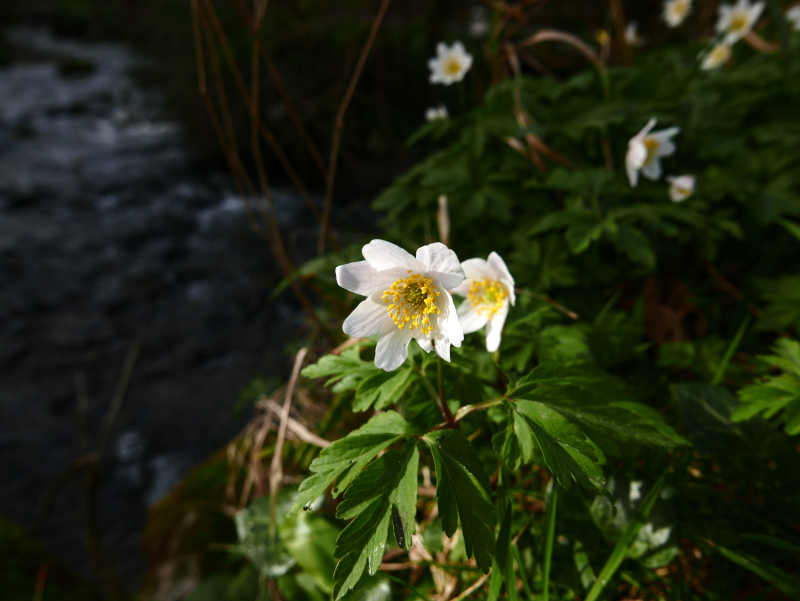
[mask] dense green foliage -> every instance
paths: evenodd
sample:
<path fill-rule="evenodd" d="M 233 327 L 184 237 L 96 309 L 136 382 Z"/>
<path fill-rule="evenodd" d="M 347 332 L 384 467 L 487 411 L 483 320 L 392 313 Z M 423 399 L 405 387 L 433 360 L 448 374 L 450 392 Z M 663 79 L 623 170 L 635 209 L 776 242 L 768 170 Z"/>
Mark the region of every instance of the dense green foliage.
<path fill-rule="evenodd" d="M 442 552 L 442 537 L 460 536 L 449 557 L 452 573 L 466 584 L 492 569 L 492 577 L 473 594 L 489 599 L 546 596 L 595 599 L 627 590 L 629 596 L 693 599 L 746 598 L 770 587 L 798 599 L 800 485 L 796 468 L 800 383 L 800 349 L 797 342 L 800 248 L 794 217 L 800 213 L 800 120 L 800 64 L 792 47 L 777 55 L 759 55 L 740 45 L 730 67 L 705 73 L 697 67 L 698 44 L 641 53 L 635 67 L 581 72 L 565 81 L 523 75 L 494 86 L 474 110 L 425 125 L 410 142 L 431 145 L 430 155 L 378 198 L 374 206 L 385 213 L 386 236 L 411 249 L 438 238 L 437 198 L 447 196 L 453 248 L 462 259 L 500 252 L 522 291 L 507 321 L 499 353 L 487 353 L 481 334 L 470 335 L 443 371 L 443 392 L 458 425 L 450 429 L 437 408 L 436 360 L 412 345 L 410 357 L 400 369 L 387 373 L 373 366 L 374 342 L 360 342 L 338 355 L 325 355 L 302 372 L 308 378 L 324 378 L 336 398 L 334 411 L 377 412 L 366 424 L 325 448 L 309 466 L 313 475 L 302 482 L 292 510 L 308 509 L 332 486 L 332 498 L 343 497 L 335 517 L 350 521 L 336 540 L 333 594 L 338 600 L 366 573 L 377 574 L 385 551 L 410 552 L 413 533 L 431 556 Z M 695 174 L 698 190 L 683 203 L 670 202 L 667 183 L 645 181 L 632 189 L 624 171 L 627 143 L 651 117 L 679 129 L 676 154 L 663 160 L 666 174 Z M 336 287 L 331 267 L 358 257 L 356 248 L 316 261 L 302 271 L 345 303 L 350 298 Z M 390 573 L 397 595 L 428 595 L 441 588 L 432 571 L 410 579 L 411 570 Z M 438 516 L 430 519 L 430 505 L 416 494 L 418 464 L 435 475 Z M 524 146 L 531 133 L 553 150 L 539 167 Z M 546 295 L 580 315 L 575 319 L 542 300 Z M 527 113 L 532 125 L 522 128 L 514 114 Z M 335 507 L 323 499 L 323 515 Z"/>

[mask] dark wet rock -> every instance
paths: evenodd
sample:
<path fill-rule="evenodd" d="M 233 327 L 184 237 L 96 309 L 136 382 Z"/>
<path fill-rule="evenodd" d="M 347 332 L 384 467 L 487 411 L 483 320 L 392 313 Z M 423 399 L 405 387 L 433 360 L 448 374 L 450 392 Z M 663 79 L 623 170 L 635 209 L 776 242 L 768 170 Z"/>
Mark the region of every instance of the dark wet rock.
<path fill-rule="evenodd" d="M 51 38 L 45 31 L 13 31 L 9 41 L 25 48 L 30 59 L 0 70 L 0 366 L 0 443 L 4 460 L 0 464 L 0 512 L 31 528 L 44 493 L 75 456 L 75 374 L 84 373 L 88 388 L 87 445 L 94 443 L 128 349 L 135 343 L 141 350 L 101 473 L 98 516 L 103 546 L 130 591 L 135 588 L 143 567 L 138 540 L 148 506 L 164 496 L 192 465 L 225 443 L 242 428 L 244 418 L 231 417 L 238 393 L 257 373 L 285 373 L 284 342 L 298 333 L 304 318 L 289 300 L 270 301 L 271 288 L 281 279 L 265 244 L 253 234 L 244 209 L 224 175 L 197 174 L 190 169 L 178 127 L 160 118 L 158 97 L 133 87 L 126 73 L 137 61 L 126 49 L 114 45 L 77 43 Z M 81 490 L 78 479 L 65 488 L 54 504 L 42 536 L 50 550 L 82 575 L 96 582 L 83 544 Z M 280 223 L 291 232 L 312 229 L 304 202 L 293 193 L 278 190 L 272 195 Z"/>

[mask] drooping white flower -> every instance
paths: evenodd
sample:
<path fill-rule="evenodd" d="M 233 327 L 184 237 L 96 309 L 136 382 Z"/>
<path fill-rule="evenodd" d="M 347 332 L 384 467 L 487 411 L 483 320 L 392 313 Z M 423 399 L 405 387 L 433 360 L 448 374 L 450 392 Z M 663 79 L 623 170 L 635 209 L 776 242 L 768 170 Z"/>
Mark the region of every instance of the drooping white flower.
<path fill-rule="evenodd" d="M 749 33 L 761 15 L 765 7 L 765 2 L 757 2 L 752 5 L 750 0 L 738 0 L 734 6 L 726 3 L 719 6 L 719 17 L 716 26 L 717 32 L 725 36 L 724 40 L 726 44 L 732 45 Z"/>
<path fill-rule="evenodd" d="M 660 158 L 674 154 L 677 145 L 670 139 L 678 133 L 681 129 L 674 127 L 650 133 L 657 122 L 653 117 L 639 133 L 630 140 L 626 157 L 626 168 L 629 181 L 632 187 L 637 187 L 639 171 L 641 171 L 643 176 L 651 180 L 658 180 L 662 173 Z"/>
<path fill-rule="evenodd" d="M 689 175 L 683 175 L 681 176 L 669 176 L 665 179 L 671 184 L 669 192 L 671 200 L 676 203 L 682 202 L 692 195 L 695 189 L 696 183 L 696 177 Z"/>
<path fill-rule="evenodd" d="M 444 42 L 439 42 L 436 48 L 437 56 L 428 60 L 428 66 L 431 71 L 429 79 L 430 83 L 440 83 L 447 85 L 461 81 L 471 66 L 474 58 L 466 51 L 464 46 L 461 42 L 457 41 L 449 48 Z"/>
<path fill-rule="evenodd" d="M 413 337 L 427 353 L 434 348 L 439 356 L 450 362 L 450 345 L 460 347 L 463 335 L 453 300 L 448 290 L 457 287 L 463 282 L 464 272 L 455 253 L 443 244 L 435 243 L 419 248 L 415 257 L 394 244 L 381 240 L 373 240 L 361 249 L 365 260 L 336 267 L 337 284 L 347 290 L 366 297 L 343 323 L 343 331 L 351 337 L 379 336 L 375 357 L 375 366 L 389 372 L 401 366 L 408 356 L 408 345 Z"/>
<path fill-rule="evenodd" d="M 437 107 L 431 107 L 426 110 L 425 115 L 426 121 L 429 122 L 439 119 L 445 119 L 449 117 L 449 113 L 446 107 L 442 104 Z"/>
<path fill-rule="evenodd" d="M 712 70 L 725 65 L 730 60 L 732 53 L 732 47 L 723 41 L 715 46 L 709 51 L 703 55 L 701 54 L 702 59 L 701 66 L 701 70 Z"/>
<path fill-rule="evenodd" d="M 786 19 L 792 26 L 795 31 L 800 31 L 800 5 L 796 5 L 787 10 L 785 14 Z"/>
<path fill-rule="evenodd" d="M 464 334 L 472 333 L 486 326 L 486 344 L 488 352 L 495 352 L 500 346 L 502 331 L 510 306 L 515 305 L 515 283 L 504 261 L 496 252 L 492 252 L 487 259 L 475 258 L 464 261 L 461 265 L 464 271 L 466 278 L 461 285 L 451 291 L 467 298 L 458 308 L 458 318 Z"/>
<path fill-rule="evenodd" d="M 641 46 L 646 43 L 646 39 L 638 33 L 638 21 L 630 21 L 626 27 L 624 34 L 625 40 L 628 45 L 635 47 Z"/>
<path fill-rule="evenodd" d="M 692 0 L 667 0 L 664 4 L 662 16 L 664 20 L 670 28 L 675 28 L 681 25 L 691 11 L 692 5 Z"/>

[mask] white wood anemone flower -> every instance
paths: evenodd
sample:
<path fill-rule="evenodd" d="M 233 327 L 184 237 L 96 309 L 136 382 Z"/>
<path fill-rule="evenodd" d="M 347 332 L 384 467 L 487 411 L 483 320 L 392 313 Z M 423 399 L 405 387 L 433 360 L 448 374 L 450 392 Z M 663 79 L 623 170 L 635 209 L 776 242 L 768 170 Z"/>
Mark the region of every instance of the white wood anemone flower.
<path fill-rule="evenodd" d="M 650 133 L 658 121 L 653 117 L 640 132 L 629 141 L 628 150 L 626 156 L 626 168 L 629 181 L 632 187 L 636 187 L 638 183 L 639 170 L 645 178 L 655 181 L 659 179 L 662 174 L 660 159 L 673 154 L 676 150 L 676 144 L 670 139 L 679 133 L 680 129 L 676 127 L 670 128 Z"/>
<path fill-rule="evenodd" d="M 428 60 L 428 66 L 431 71 L 429 81 L 434 84 L 439 83 L 447 85 L 461 81 L 472 66 L 473 58 L 467 51 L 461 42 L 457 41 L 449 48 L 445 43 L 439 42 L 436 48 L 437 56 Z"/>
<path fill-rule="evenodd" d="M 445 105 L 440 105 L 437 107 L 431 107 L 426 109 L 425 116 L 427 122 L 431 122 L 438 119 L 446 119 L 450 116 L 448 110 Z"/>
<path fill-rule="evenodd" d="M 336 267 L 337 284 L 350 292 L 367 297 L 344 321 L 343 332 L 352 337 L 364 337 L 379 336 L 375 357 L 375 366 L 388 372 L 399 368 L 407 358 L 409 342 L 413 339 L 428 353 L 435 348 L 438 355 L 449 362 L 451 345 L 459 347 L 464 338 L 452 297 L 447 290 L 458 287 L 464 281 L 464 272 L 455 253 L 440 242 L 418 248 L 415 257 L 396 245 L 382 240 L 373 240 L 361 249 L 365 260 Z"/>
<path fill-rule="evenodd" d="M 664 3 L 662 16 L 664 20 L 670 28 L 677 28 L 682 24 L 691 11 L 692 7 L 692 0 L 669 0 Z"/>
<path fill-rule="evenodd" d="M 727 45 L 732 45 L 741 39 L 751 31 L 753 27 L 760 17 L 765 7 L 765 2 L 757 2 L 752 5 L 750 0 L 737 0 L 736 5 L 724 4 L 719 5 L 719 17 L 716 26 L 716 31 L 725 36 L 724 41 Z"/>
<path fill-rule="evenodd" d="M 794 31 L 800 31 L 800 5 L 796 5 L 786 11 L 785 17 L 792 27 Z"/>
<path fill-rule="evenodd" d="M 723 66 L 728 63 L 732 55 L 732 49 L 730 45 L 723 41 L 715 46 L 709 51 L 703 55 L 701 54 L 702 59 L 701 66 L 701 70 L 712 70 Z"/>
<path fill-rule="evenodd" d="M 515 304 L 515 283 L 504 261 L 496 252 L 492 252 L 486 260 L 477 257 L 461 262 L 466 278 L 461 285 L 450 292 L 467 297 L 458 308 L 458 318 L 464 334 L 472 333 L 486 326 L 486 345 L 489 352 L 496 352 L 500 345 L 503 327 L 510 307 Z"/>
<path fill-rule="evenodd" d="M 629 46 L 636 47 L 642 46 L 646 43 L 647 39 L 639 34 L 638 29 L 638 21 L 630 21 L 626 27 L 624 34 L 625 41 Z"/>
<path fill-rule="evenodd" d="M 681 176 L 669 176 L 665 179 L 671 184 L 669 192 L 671 200 L 676 203 L 682 202 L 691 196 L 695 190 L 696 182 L 696 177 L 689 175 L 683 175 Z"/>

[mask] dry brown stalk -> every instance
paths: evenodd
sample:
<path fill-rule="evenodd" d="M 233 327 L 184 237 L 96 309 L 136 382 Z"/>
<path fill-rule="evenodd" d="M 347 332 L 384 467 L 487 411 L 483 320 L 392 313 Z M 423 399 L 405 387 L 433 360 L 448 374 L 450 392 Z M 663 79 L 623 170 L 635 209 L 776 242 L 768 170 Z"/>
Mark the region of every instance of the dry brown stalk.
<path fill-rule="evenodd" d="M 515 288 L 515 292 L 547 303 L 566 315 L 575 320 L 579 319 L 579 315 L 546 296 L 528 291 L 520 288 Z"/>
<path fill-rule="evenodd" d="M 280 419 L 280 426 L 271 465 L 270 474 L 271 518 L 270 524 L 271 532 L 274 539 L 276 519 L 275 521 L 276 499 L 277 494 L 283 476 L 282 455 L 287 428 L 292 397 L 300 372 L 303 362 L 309 349 L 305 347 L 300 349 L 296 356 L 292 372 L 286 392 L 282 411 Z"/>
<path fill-rule="evenodd" d="M 221 42 L 226 56 L 245 100 L 247 99 L 247 92 L 219 22 L 208 0 L 192 0 L 192 9 L 198 65 L 199 90 L 233 176 L 237 189 L 244 200 L 246 210 L 249 206 L 248 197 L 259 198 L 238 156 L 234 139 L 227 138 L 208 93 L 205 69 L 205 58 L 200 30 L 202 25 L 206 33 L 213 67 L 218 67 L 216 45 L 212 31 L 216 30 Z M 283 274 L 287 279 L 292 290 L 306 312 L 330 342 L 335 342 L 335 337 L 321 320 L 303 291 L 294 275 L 295 269 L 288 257 L 279 228 L 277 226 L 273 209 L 272 214 L 266 213 L 263 217 L 272 235 L 270 237 L 258 227 L 252 214 L 248 211 L 248 217 L 254 229 L 268 244 Z M 222 88 L 220 69 L 215 68 L 214 72 L 224 113 L 228 113 L 224 92 Z M 258 115 L 253 119 L 259 126 L 261 133 L 274 141 Z M 307 202 L 313 203 L 306 192 Z M 267 195 L 268 209 L 272 206 Z M 301 192 L 305 189 L 300 181 Z"/>
<path fill-rule="evenodd" d="M 482 575 L 479 579 L 452 601 L 461 601 L 466 598 L 482 586 L 489 578 L 492 572 Z"/>
<path fill-rule="evenodd" d="M 243 101 L 250 110 L 251 116 L 256 122 L 259 131 L 268 143 L 286 172 L 304 199 L 312 213 L 319 219 L 319 211 L 306 187 L 288 159 L 272 133 L 260 117 L 252 114 L 251 94 L 249 94 L 240 71 L 236 63 L 226 35 L 210 0 L 201 0 L 203 8 L 200 16 L 205 14 L 222 46 L 223 51 L 240 92 Z"/>
<path fill-rule="evenodd" d="M 743 40 L 754 49 L 760 52 L 769 54 L 778 52 L 780 48 L 779 44 L 769 42 L 753 31 L 749 31 L 744 37 Z"/>
<path fill-rule="evenodd" d="M 246 12 L 241 0 L 230 0 L 248 29 L 253 35 L 272 82 L 282 101 L 289 117 L 312 157 L 323 178 L 327 178 L 327 168 L 321 154 L 307 132 L 289 95 L 282 77 L 277 69 L 259 35 L 259 29 L 254 26 Z"/>
<path fill-rule="evenodd" d="M 295 437 L 303 442 L 322 448 L 330 446 L 331 442 L 318 436 L 309 430 L 299 422 L 289 416 L 288 421 L 288 432 L 293 434 Z M 274 401 L 270 399 L 263 399 L 258 404 L 270 411 L 273 415 L 278 417 L 282 415 L 282 408 Z"/>
<path fill-rule="evenodd" d="M 625 66 L 632 66 L 634 63 L 632 50 L 625 37 L 625 32 L 627 24 L 623 6 L 621 0 L 609 0 L 616 36 L 616 40 Z"/>
<path fill-rule="evenodd" d="M 450 247 L 450 223 L 448 207 L 448 196 L 441 194 L 438 199 L 438 209 L 436 214 L 440 235 L 440 241 L 446 246 Z"/>
<path fill-rule="evenodd" d="M 374 20 L 367 39 L 360 55 L 352 76 L 336 116 L 330 157 L 327 176 L 324 206 L 318 244 L 318 253 L 323 254 L 325 247 L 325 242 L 328 237 L 328 231 L 333 191 L 342 131 L 344 124 L 344 117 L 358 82 L 384 16 L 391 0 L 382 0 L 381 4 Z"/>

